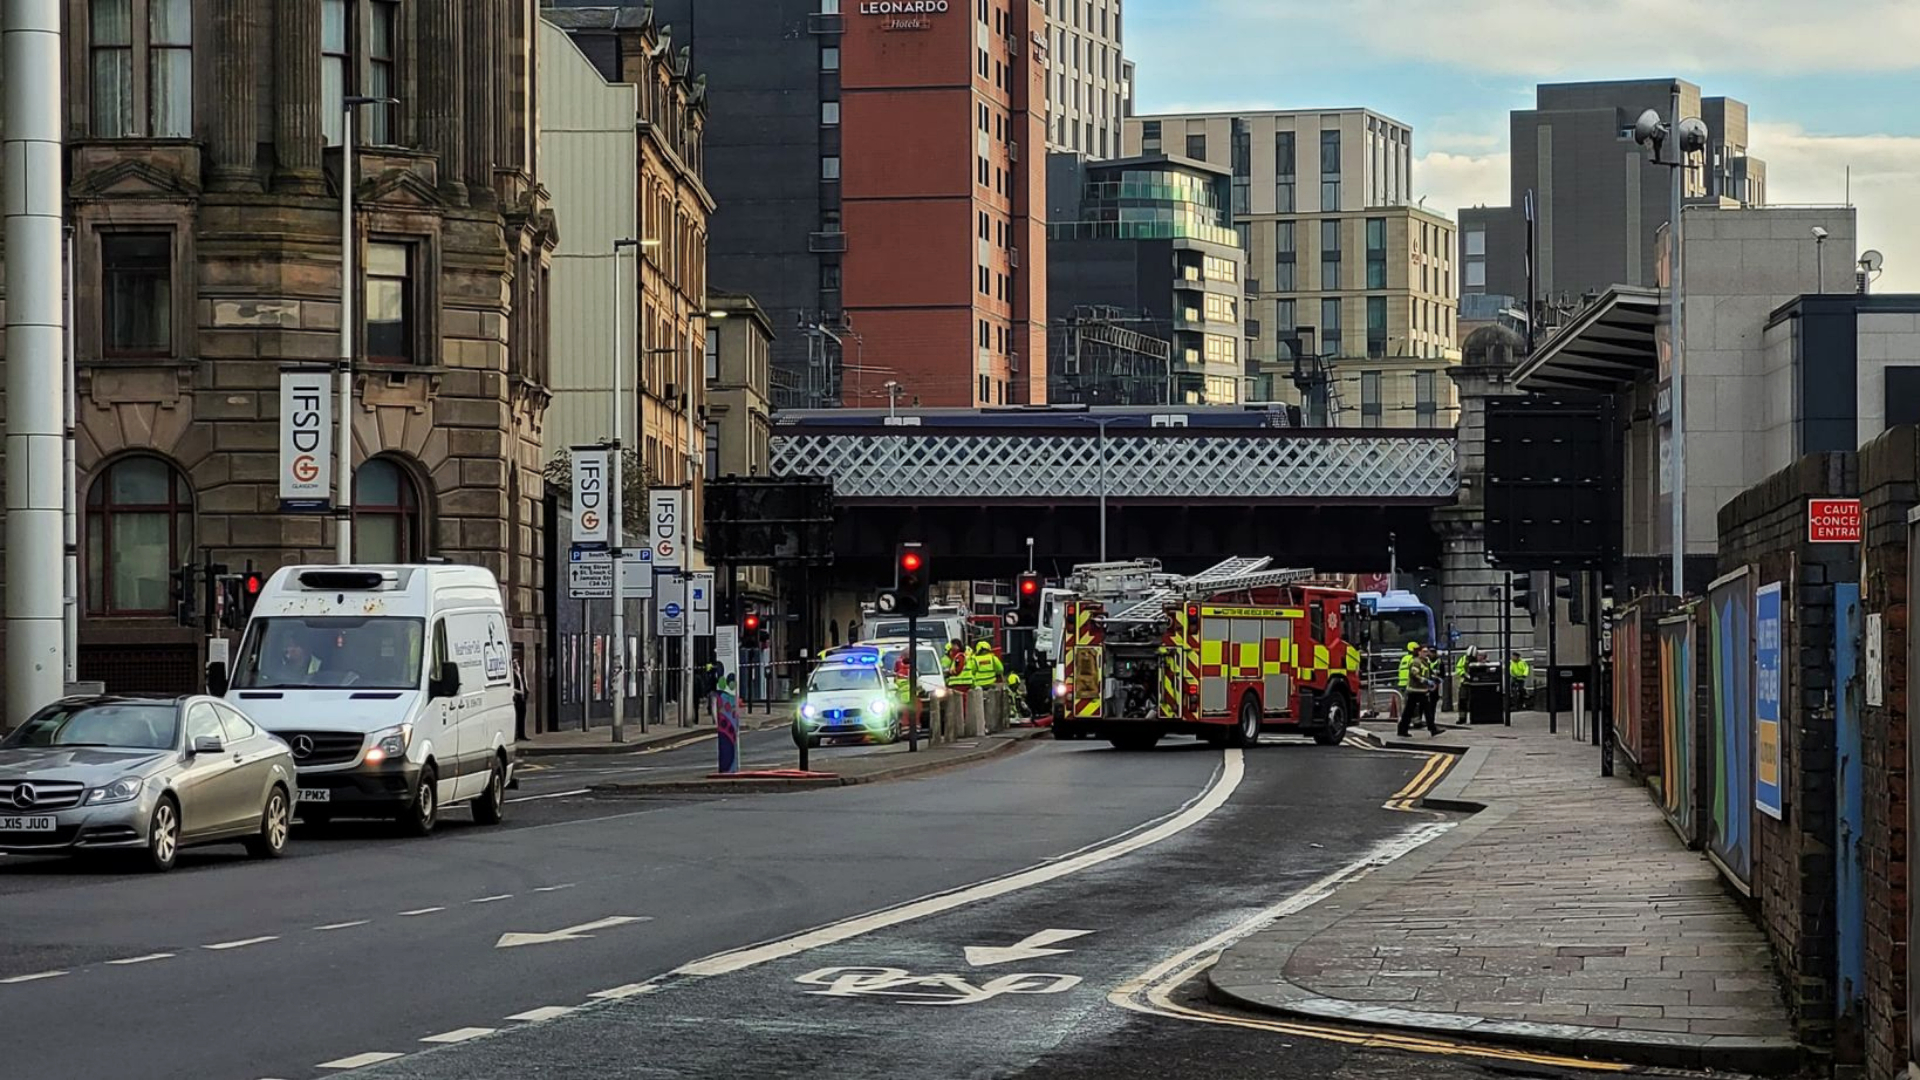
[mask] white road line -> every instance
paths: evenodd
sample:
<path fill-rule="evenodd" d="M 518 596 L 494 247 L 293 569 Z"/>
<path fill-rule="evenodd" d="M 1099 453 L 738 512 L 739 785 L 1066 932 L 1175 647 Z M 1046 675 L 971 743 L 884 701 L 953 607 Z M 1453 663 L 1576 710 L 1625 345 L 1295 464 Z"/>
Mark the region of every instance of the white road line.
<path fill-rule="evenodd" d="M 572 1007 L 550 1006 L 544 1006 L 509 1016 L 505 1019 L 528 1022 L 540 1022 L 556 1018 L 574 1011 Z"/>
<path fill-rule="evenodd" d="M 1223 763 L 1208 788 L 1180 809 L 1147 828 L 1128 831 L 1073 854 L 998 878 L 923 898 L 755 946 L 716 954 L 675 969 L 671 974 L 698 977 L 722 975 L 785 958 L 875 931 L 981 902 L 1083 871 L 1170 838 L 1200 823 L 1224 805 L 1245 777 L 1243 752 L 1231 748 L 1225 751 Z"/>
<path fill-rule="evenodd" d="M 567 883 L 563 884 L 533 888 L 533 892 L 552 892 L 575 887 L 575 883 Z"/>
<path fill-rule="evenodd" d="M 399 1053 L 387 1052 L 367 1052 L 322 1063 L 315 1067 L 326 1069 L 352 1069 L 396 1059 L 403 1056 Z"/>
<path fill-rule="evenodd" d="M 619 1000 L 652 992 L 658 988 L 658 984 L 652 983 L 635 983 L 591 993 L 589 997 L 605 1000 Z"/>
<path fill-rule="evenodd" d="M 321 925 L 312 928 L 317 931 L 331 931 L 361 926 L 370 924 L 370 920 L 358 920 Z"/>
<path fill-rule="evenodd" d="M 277 935 L 270 935 L 219 943 L 203 945 L 203 949 L 218 951 L 240 948 L 273 941 L 278 939 Z"/>
<path fill-rule="evenodd" d="M 0 978 L 0 984 L 18 984 L 63 976 L 70 973 L 64 970 L 53 970 L 4 978 Z"/>
<path fill-rule="evenodd" d="M 560 792 L 518 797 L 506 800 L 510 803 L 518 803 L 588 794 L 590 789 L 586 788 L 582 788 Z"/>
<path fill-rule="evenodd" d="M 398 915 L 402 917 L 411 917 L 444 911 L 445 906 L 435 906 L 399 912 Z"/>
<path fill-rule="evenodd" d="M 131 965 L 160 960 L 174 957 L 176 954 L 168 952 L 156 953 L 107 961 L 111 965 L 120 966 Z"/>
<path fill-rule="evenodd" d="M 472 899 L 467 902 L 474 904 L 482 904 L 495 902 L 512 898 L 513 894 L 501 894 L 497 895 Z"/>
<path fill-rule="evenodd" d="M 426 1043 L 447 1044 L 462 1042 L 485 1035 L 494 1033 L 497 1029 L 477 1027 L 466 1027 L 423 1038 L 419 1041 Z"/>

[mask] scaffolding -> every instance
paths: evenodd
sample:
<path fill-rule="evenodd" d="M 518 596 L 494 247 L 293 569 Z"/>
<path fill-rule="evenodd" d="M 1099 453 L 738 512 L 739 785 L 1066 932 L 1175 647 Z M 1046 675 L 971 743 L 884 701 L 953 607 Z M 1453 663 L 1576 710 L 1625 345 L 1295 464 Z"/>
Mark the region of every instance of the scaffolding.
<path fill-rule="evenodd" d="M 1176 374 L 1171 341 L 1132 327 L 1143 326 L 1160 331 L 1166 328 L 1166 322 L 1111 306 L 1077 305 L 1067 316 L 1050 321 L 1048 339 L 1048 400 L 1055 404 L 1118 405 L 1164 405 L 1176 400 Z"/>

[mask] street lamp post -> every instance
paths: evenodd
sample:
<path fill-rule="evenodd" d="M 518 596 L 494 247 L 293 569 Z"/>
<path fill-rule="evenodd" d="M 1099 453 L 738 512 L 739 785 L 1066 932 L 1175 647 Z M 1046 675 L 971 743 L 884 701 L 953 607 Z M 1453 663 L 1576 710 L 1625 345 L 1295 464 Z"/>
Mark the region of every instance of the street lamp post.
<path fill-rule="evenodd" d="M 612 570 L 611 591 L 611 625 L 616 673 L 612 697 L 611 742 L 625 743 L 626 656 L 623 567 L 624 520 L 624 423 L 623 378 L 624 358 L 622 335 L 624 297 L 620 268 L 622 250 L 640 247 L 642 242 L 631 238 L 620 238 L 613 241 L 610 272 L 612 295 L 611 413 L 612 420 L 607 473 L 611 489 L 608 498 L 609 512 L 609 558 Z"/>
<path fill-rule="evenodd" d="M 1107 509 L 1108 487 L 1106 448 L 1107 426 L 1118 421 L 1119 417 L 1099 418 L 1082 418 L 1084 422 L 1094 424 L 1097 428 L 1099 541 L 1099 562 L 1106 563 L 1108 554 L 1108 532 Z"/>
<path fill-rule="evenodd" d="M 353 361 L 357 325 L 354 302 L 358 265 L 354 226 L 355 148 L 355 118 L 358 107 L 371 104 L 390 105 L 397 102 L 397 98 L 377 96 L 347 96 L 343 102 L 341 196 L 342 260 L 337 398 L 336 543 L 337 563 L 350 564 L 353 556 L 352 517 L 354 494 L 352 431 Z"/>
<path fill-rule="evenodd" d="M 1684 357 L 1684 232 L 1682 218 L 1688 154 L 1705 149 L 1709 136 L 1705 123 L 1697 118 L 1680 119 L 1682 86 L 1676 82 L 1672 88 L 1669 118 L 1664 122 L 1654 110 L 1643 111 L 1634 128 L 1635 141 L 1652 147 L 1654 162 L 1672 169 L 1669 238 L 1669 300 L 1671 327 L 1669 378 L 1670 424 L 1671 581 L 1674 596 L 1685 595 L 1684 569 L 1686 546 L 1686 501 Z M 1670 143 L 1674 144 L 1670 159 L 1663 159 L 1662 150 Z"/>

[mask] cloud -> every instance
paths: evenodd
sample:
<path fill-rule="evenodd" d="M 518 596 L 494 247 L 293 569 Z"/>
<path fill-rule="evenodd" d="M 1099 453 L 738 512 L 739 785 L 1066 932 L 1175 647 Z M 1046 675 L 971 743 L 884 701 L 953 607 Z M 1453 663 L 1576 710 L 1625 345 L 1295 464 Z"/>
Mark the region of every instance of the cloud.
<path fill-rule="evenodd" d="M 1847 169 L 1851 167 L 1851 198 L 1858 211 L 1858 232 L 1860 249 L 1877 249 L 1886 256 L 1885 271 L 1873 287 L 1880 292 L 1920 292 L 1920 207 L 1912 197 L 1920 181 L 1920 137 L 1883 135 L 1832 136 L 1811 134 L 1795 124 L 1755 124 L 1750 134 L 1750 152 L 1766 161 L 1769 204 L 1837 204 L 1847 199 Z"/>
<path fill-rule="evenodd" d="M 1292 39 L 1362 39 L 1367 53 L 1533 77 L 1563 77 L 1597 71 L 1669 73 L 1748 72 L 1758 66 L 1771 73 L 1905 71 L 1920 68 L 1920 5 L 1907 0 L 1835 0 L 1812 4 L 1801 0 L 1621 0 L 1597 5 L 1589 0 L 1378 0 L 1348 0 L 1335 4 L 1305 0 L 1212 0 L 1232 24 L 1269 23 Z M 1325 35 L 1303 27 L 1303 22 L 1321 24 Z M 1258 36 L 1258 31 L 1240 30 L 1240 36 Z"/>
<path fill-rule="evenodd" d="M 1508 203 L 1510 189 L 1509 170 L 1510 155 L 1506 153 L 1474 155 L 1432 151 L 1414 159 L 1413 188 L 1416 198 L 1424 197 L 1426 209 L 1439 212 L 1457 221 L 1460 208 L 1482 205 L 1499 206 Z"/>

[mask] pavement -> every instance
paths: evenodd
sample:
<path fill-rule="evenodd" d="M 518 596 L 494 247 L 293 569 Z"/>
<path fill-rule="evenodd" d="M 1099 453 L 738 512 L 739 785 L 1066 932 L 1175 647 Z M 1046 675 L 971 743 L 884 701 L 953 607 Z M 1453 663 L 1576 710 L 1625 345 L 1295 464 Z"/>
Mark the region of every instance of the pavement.
<path fill-rule="evenodd" d="M 613 742 L 610 724 L 581 729 L 541 732 L 519 742 L 518 749 L 522 757 L 636 753 L 661 750 L 712 737 L 715 732 L 712 715 L 703 710 L 700 716 L 703 722 L 684 727 L 675 723 L 651 724 L 643 731 L 631 717 L 623 727 L 624 741 Z M 774 702 L 766 713 L 757 702 L 753 710 L 743 710 L 740 715 L 741 726 L 746 731 L 788 726 L 792 717 L 790 702 Z"/>
<path fill-rule="evenodd" d="M 1452 728 L 1399 743 L 1389 722 L 1374 724 L 1388 744 L 1459 751 L 1450 774 L 1421 799 L 1423 808 L 1480 809 L 1447 835 L 1304 912 L 1284 918 L 1228 947 L 1207 978 L 1214 1001 L 1280 1015 L 1519 1045 L 1576 1056 L 1678 1068 L 1790 1073 L 1802 1063 L 1774 972 L 1766 940 L 1702 855 L 1685 849 L 1643 787 L 1623 777 L 1600 778 L 1597 748 L 1549 732 L 1545 714 L 1521 713 L 1510 727 Z"/>

